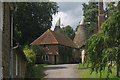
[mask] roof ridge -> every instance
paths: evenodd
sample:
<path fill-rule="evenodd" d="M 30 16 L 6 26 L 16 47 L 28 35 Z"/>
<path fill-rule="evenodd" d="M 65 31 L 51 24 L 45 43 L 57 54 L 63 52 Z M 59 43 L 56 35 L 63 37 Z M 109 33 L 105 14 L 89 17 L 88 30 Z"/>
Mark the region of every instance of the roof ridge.
<path fill-rule="evenodd" d="M 30 44 L 31 46 L 33 44 L 39 39 L 47 33 L 49 29 L 41 35 Z"/>

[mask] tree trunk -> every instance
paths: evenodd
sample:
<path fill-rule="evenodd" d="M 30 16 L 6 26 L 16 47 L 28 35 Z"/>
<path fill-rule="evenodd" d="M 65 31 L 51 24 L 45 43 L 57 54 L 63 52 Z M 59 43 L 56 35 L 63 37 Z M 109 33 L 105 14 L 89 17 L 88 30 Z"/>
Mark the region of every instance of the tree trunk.
<path fill-rule="evenodd" d="M 110 63 L 111 65 L 112 67 L 112 59 Z"/>
<path fill-rule="evenodd" d="M 119 65 L 117 63 L 116 68 L 116 75 L 118 78 L 119 74 Z"/>

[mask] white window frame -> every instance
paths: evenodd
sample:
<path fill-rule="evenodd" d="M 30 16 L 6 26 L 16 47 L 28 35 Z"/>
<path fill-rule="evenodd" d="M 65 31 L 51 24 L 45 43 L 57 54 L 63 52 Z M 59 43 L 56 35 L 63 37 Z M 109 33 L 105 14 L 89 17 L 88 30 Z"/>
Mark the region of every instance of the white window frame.
<path fill-rule="evenodd" d="M 46 61 L 49 61 L 49 55 L 43 55 L 42 58 L 42 60 Z M 48 56 L 48 60 L 47 59 Z M 45 57 L 45 60 L 44 59 Z"/>
<path fill-rule="evenodd" d="M 49 61 L 49 55 L 46 55 L 45 57 L 45 61 Z M 47 58 L 48 56 L 48 60 Z"/>

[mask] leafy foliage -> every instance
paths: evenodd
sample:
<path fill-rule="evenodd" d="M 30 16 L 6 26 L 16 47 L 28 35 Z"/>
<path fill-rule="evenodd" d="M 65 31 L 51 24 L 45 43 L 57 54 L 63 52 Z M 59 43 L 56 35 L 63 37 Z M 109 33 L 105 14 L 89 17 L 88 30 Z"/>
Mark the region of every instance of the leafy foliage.
<path fill-rule="evenodd" d="M 60 56 L 61 60 L 60 58 L 61 63 L 67 63 L 67 57 L 69 57 L 69 61 L 70 63 L 70 58 L 72 58 L 72 53 L 73 49 L 65 46 L 59 46 L 59 50 Z"/>
<path fill-rule="evenodd" d="M 105 9 L 105 13 L 108 13 L 109 15 L 113 15 L 112 14 L 116 9 L 115 2 L 110 2 L 106 4 L 107 7 Z"/>
<path fill-rule="evenodd" d="M 99 72 L 100 70 L 100 73 L 104 64 L 100 64 L 102 63 L 102 57 L 105 55 L 102 55 L 102 52 L 104 48 L 103 44 L 104 46 L 103 40 L 104 42 L 104 39 L 101 35 L 97 34 L 95 34 L 91 36 L 88 40 L 87 42 L 86 40 L 85 46 L 86 44 L 87 52 L 86 50 L 86 55 L 90 57 L 88 57 L 88 62 L 91 63 L 92 67 L 92 73 L 95 69 L 96 72 Z"/>
<path fill-rule="evenodd" d="M 72 56 L 72 50 L 74 49 L 64 46 L 60 46 L 59 49 L 61 59 L 59 60 L 63 60 L 60 62 L 65 63 L 67 63 L 67 57 L 69 57 L 69 61 L 70 63 L 70 59 Z M 62 28 L 61 31 L 61 32 L 67 36 L 71 39 L 73 40 L 75 35 L 75 31 L 73 30 L 71 26 L 67 25 L 67 26 Z"/>
<path fill-rule="evenodd" d="M 42 52 L 42 50 L 40 46 L 33 45 L 29 47 L 29 46 L 26 45 L 23 50 L 25 54 L 28 62 L 27 62 L 26 76 L 27 78 L 33 78 L 33 77 L 36 78 L 36 77 L 38 78 L 38 77 L 43 77 L 44 74 L 42 69 L 43 69 L 43 67 L 40 70 L 37 69 L 43 65 L 40 65 L 38 66 L 36 65 L 37 55 L 42 55 L 43 52 Z M 42 72 L 40 74 L 37 74 L 38 73 L 38 71 Z M 38 70 L 38 71 L 35 70 Z M 38 53 L 36 54 L 36 53 Z M 40 75 L 41 74 L 41 75 Z"/>
<path fill-rule="evenodd" d="M 25 54 L 28 61 L 28 63 L 33 63 L 34 65 L 36 58 L 36 57 L 35 53 L 32 48 L 26 45 L 23 51 L 24 51 Z"/>
<path fill-rule="evenodd" d="M 108 76 L 106 77 L 109 77 L 109 74 L 112 73 L 111 69 L 111 65 L 108 65 L 108 62 L 111 61 L 116 61 L 117 73 L 116 71 L 117 75 L 115 76 L 119 76 L 118 71 L 119 71 L 120 63 L 120 57 L 119 59 L 120 55 L 120 23 L 119 25 L 120 19 L 120 11 L 116 10 L 113 14 L 114 15 L 112 15 L 104 22 L 100 31 L 100 33 L 93 35 L 86 41 L 85 46 L 86 44 L 86 50 L 87 48 L 86 54 L 88 57 L 88 62 L 92 64 L 92 71 L 101 72 L 103 70 L 105 70 L 105 66 L 109 67 L 108 68 Z"/>
<path fill-rule="evenodd" d="M 57 13 L 58 9 L 58 7 L 56 3 L 54 2 L 37 2 L 35 3 L 27 2 L 25 3 L 17 3 L 17 10 L 14 14 L 14 38 L 22 45 L 29 44 L 39 36 L 45 31 L 48 29 L 50 29 L 51 25 L 52 25 L 51 20 L 52 22 L 52 15 Z"/>
<path fill-rule="evenodd" d="M 31 78 L 34 74 L 35 72 L 34 71 L 34 67 L 36 59 L 36 56 L 34 50 L 30 47 L 26 45 L 23 50 L 26 56 L 28 63 L 27 61 L 26 72 L 26 76 L 27 78 Z"/>
<path fill-rule="evenodd" d="M 85 16 L 85 22 L 90 22 L 90 24 L 85 24 L 85 27 L 88 32 L 89 35 L 93 34 L 91 33 L 93 29 L 97 27 L 98 25 L 98 3 L 96 2 L 89 2 L 88 4 L 84 3 L 82 4 L 83 6 L 83 13 L 84 11 L 83 15 Z"/>
<path fill-rule="evenodd" d="M 75 32 L 72 28 L 71 26 L 67 25 L 67 26 L 62 28 L 61 31 L 62 33 L 66 35 L 71 39 L 73 40 L 74 36 L 75 36 Z"/>

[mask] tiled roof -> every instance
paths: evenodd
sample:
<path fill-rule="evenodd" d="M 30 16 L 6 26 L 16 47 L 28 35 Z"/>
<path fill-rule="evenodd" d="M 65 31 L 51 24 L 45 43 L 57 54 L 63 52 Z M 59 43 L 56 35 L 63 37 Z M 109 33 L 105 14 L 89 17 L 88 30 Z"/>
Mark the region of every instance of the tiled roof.
<path fill-rule="evenodd" d="M 53 31 L 52 31 L 49 29 L 45 32 L 38 38 L 29 45 L 38 45 L 51 44 L 56 44 L 70 47 L 75 48 L 77 48 L 76 44 L 74 44 L 74 43 L 70 38 L 65 35 L 64 34 Z"/>
<path fill-rule="evenodd" d="M 88 35 L 86 30 L 85 30 L 84 26 L 79 25 L 79 27 L 75 36 L 74 40 L 73 41 L 79 48 L 83 46 L 85 42 L 88 38 Z"/>
<path fill-rule="evenodd" d="M 79 48 L 81 48 L 84 44 L 85 42 L 88 38 L 88 34 L 85 28 L 84 27 L 84 16 L 83 16 L 80 23 L 78 28 L 77 31 L 77 32 L 73 41 L 78 47 Z"/>

